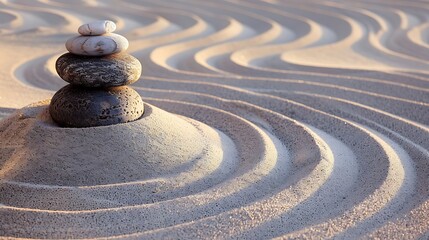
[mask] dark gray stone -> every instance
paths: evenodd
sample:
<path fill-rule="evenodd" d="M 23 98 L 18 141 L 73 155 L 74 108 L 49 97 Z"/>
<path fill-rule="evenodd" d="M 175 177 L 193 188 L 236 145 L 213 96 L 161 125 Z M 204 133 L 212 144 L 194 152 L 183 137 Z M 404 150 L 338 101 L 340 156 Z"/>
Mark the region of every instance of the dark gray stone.
<path fill-rule="evenodd" d="M 136 120 L 141 117 L 144 111 L 144 104 L 139 94 L 131 88 L 126 86 L 107 88 L 108 89 L 86 88 L 69 84 L 61 89 L 53 96 L 49 108 L 50 114 L 53 120 L 59 125 L 63 127 L 89 127 L 102 126 L 128 122 Z"/>
<path fill-rule="evenodd" d="M 138 59 L 126 53 L 113 54 L 101 57 L 81 56 L 70 53 L 66 53 L 59 57 L 56 62 L 56 70 L 60 77 L 67 82 L 75 85 L 79 85 L 87 87 L 110 87 L 127 85 L 137 81 L 140 78 L 142 69 L 141 64 Z"/>

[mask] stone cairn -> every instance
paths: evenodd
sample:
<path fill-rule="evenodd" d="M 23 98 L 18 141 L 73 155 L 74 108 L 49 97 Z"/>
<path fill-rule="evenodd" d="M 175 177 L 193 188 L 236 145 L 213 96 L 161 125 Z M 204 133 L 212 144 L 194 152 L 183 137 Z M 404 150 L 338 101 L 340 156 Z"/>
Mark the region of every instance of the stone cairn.
<path fill-rule="evenodd" d="M 112 33 L 116 28 L 116 24 L 111 21 L 106 20 L 93 22 L 80 26 L 78 31 L 81 35 L 69 39 L 65 44 L 68 51 L 56 60 L 56 71 L 63 80 L 70 83 L 56 92 L 51 101 L 49 108 L 50 115 L 57 124 L 63 127 L 89 127 L 102 126 L 128 122 L 136 120 L 142 116 L 144 111 L 144 105 L 140 95 L 134 90 L 126 85 L 136 82 L 140 77 L 142 68 L 138 59 L 124 52 L 129 46 L 128 40 L 123 36 Z"/>

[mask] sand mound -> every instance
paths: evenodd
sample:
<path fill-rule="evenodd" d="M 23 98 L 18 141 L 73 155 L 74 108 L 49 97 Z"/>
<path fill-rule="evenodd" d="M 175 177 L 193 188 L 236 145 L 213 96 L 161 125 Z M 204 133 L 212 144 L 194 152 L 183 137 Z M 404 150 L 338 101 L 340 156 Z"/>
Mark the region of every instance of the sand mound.
<path fill-rule="evenodd" d="M 81 128 L 61 128 L 54 123 L 48 114 L 48 100 L 22 108 L 0 124 L 0 152 L 2 157 L 0 162 L 1 192 L 20 192 L 24 194 L 2 195 L 0 198 L 3 203 L 24 207 L 47 206 L 51 210 L 53 198 L 61 202 L 61 208 L 69 209 L 103 207 L 113 205 L 101 199 L 84 201 L 80 195 L 82 191 L 88 194 L 100 194 L 115 201 L 120 206 L 119 200 L 144 202 L 156 199 L 165 199 L 177 194 L 182 195 L 186 193 L 180 191 L 181 187 L 190 184 L 200 183 L 193 191 L 208 185 L 231 164 L 224 162 L 224 152 L 228 153 L 228 157 L 234 157 L 230 139 L 220 132 L 194 120 L 173 115 L 148 104 L 144 115 L 140 120 L 128 123 L 101 127 Z M 145 197 L 137 199 L 129 199 L 130 195 L 144 195 Z M 26 202 L 29 193 L 36 201 Z M 58 189 L 64 189 L 63 193 L 58 193 Z M 75 192 L 76 188 L 85 190 Z M 204 179 L 210 174 L 214 175 Z"/>
<path fill-rule="evenodd" d="M 6 151 L 1 153 L 3 160 L 0 175 L 3 180 L 25 182 L 47 185 L 78 186 L 109 184 L 113 184 L 160 177 L 164 175 L 172 174 L 191 166 L 208 155 L 213 165 L 217 156 L 213 153 L 222 148 L 219 134 L 201 123 L 188 119 L 181 118 L 151 106 L 140 120 L 127 124 L 120 124 L 104 127 L 96 127 L 80 129 L 58 127 L 50 118 L 46 104 L 41 103 L 29 106 L 17 112 L 1 125 L 0 146 Z M 204 165 L 205 171 L 211 167 Z"/>

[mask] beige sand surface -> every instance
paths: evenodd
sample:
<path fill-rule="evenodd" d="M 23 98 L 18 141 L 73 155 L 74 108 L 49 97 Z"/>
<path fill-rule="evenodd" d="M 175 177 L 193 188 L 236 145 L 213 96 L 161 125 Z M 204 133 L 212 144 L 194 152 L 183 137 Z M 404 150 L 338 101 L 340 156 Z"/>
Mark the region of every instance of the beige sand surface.
<path fill-rule="evenodd" d="M 0 238 L 130 238 L 139 239 L 168 238 L 172 239 L 219 238 L 255 239 L 276 238 L 336 238 L 429 239 L 429 1 L 378 1 L 224 0 L 220 1 L 176 0 L 160 1 L 138 0 L 0 0 L 0 166 Z M 143 63 L 143 76 L 133 87 L 144 97 L 146 112 L 143 118 L 132 123 L 85 129 L 58 128 L 51 120 L 46 108 L 52 94 L 65 84 L 56 74 L 54 64 L 58 56 L 65 52 L 64 42 L 76 33 L 80 24 L 97 19 L 111 19 L 117 23 L 118 32 L 130 40 L 129 52 Z"/>

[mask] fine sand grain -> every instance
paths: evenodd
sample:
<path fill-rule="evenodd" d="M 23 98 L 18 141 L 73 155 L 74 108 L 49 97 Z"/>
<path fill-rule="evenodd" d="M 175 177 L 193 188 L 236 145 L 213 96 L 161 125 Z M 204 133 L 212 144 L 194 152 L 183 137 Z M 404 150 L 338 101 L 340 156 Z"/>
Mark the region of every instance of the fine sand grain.
<path fill-rule="evenodd" d="M 291 1 L 179 0 L 170 1 L 116 0 L 0 0 L 0 238 L 168 238 L 172 239 L 219 238 L 255 239 L 276 238 L 340 238 L 427 239 L 429 234 L 429 4 L 424 1 Z M 143 68 L 142 78 L 131 86 L 143 96 L 146 111 L 141 119 L 130 123 L 92 128 L 59 128 L 50 118 L 47 107 L 54 92 L 66 84 L 55 72 L 55 60 L 65 52 L 64 41 L 75 35 L 80 24 L 99 19 L 109 19 L 117 23 L 117 32 L 130 40 L 129 53 L 141 61 Z"/>

